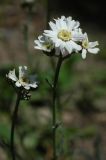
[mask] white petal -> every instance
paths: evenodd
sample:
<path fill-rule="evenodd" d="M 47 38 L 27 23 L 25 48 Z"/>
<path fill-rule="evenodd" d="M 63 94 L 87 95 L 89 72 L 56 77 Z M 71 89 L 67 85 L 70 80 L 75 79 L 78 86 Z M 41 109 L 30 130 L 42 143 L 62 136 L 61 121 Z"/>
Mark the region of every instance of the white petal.
<path fill-rule="evenodd" d="M 49 30 L 44 30 L 44 35 L 49 37 L 53 37 L 57 35 L 57 32 L 56 32 Z"/>
<path fill-rule="evenodd" d="M 35 88 L 39 87 L 38 86 L 36 83 L 36 82 L 32 84 L 30 84 L 30 87 Z"/>
<path fill-rule="evenodd" d="M 15 84 L 17 87 L 21 87 L 22 86 L 20 82 L 21 81 L 17 81 Z"/>
<path fill-rule="evenodd" d="M 33 47 L 36 49 L 42 50 L 42 43 L 38 40 L 33 41 L 35 42 L 36 46 Z"/>
<path fill-rule="evenodd" d="M 82 29 L 80 28 L 78 28 L 79 35 L 80 33 L 82 36 L 83 32 L 82 34 Z"/>
<path fill-rule="evenodd" d="M 19 79 L 24 78 L 22 77 L 26 77 L 27 73 L 27 66 L 19 66 Z"/>
<path fill-rule="evenodd" d="M 27 90 L 31 89 L 30 88 L 30 85 L 28 84 L 22 86 Z"/>
<path fill-rule="evenodd" d="M 96 42 L 89 42 L 89 48 L 92 48 L 98 45 L 99 45 L 98 41 L 94 41 Z"/>
<path fill-rule="evenodd" d="M 15 74 L 15 69 L 11 71 L 6 75 L 9 79 L 10 79 L 14 81 L 17 81 L 18 80 Z"/>
<path fill-rule="evenodd" d="M 87 51 L 88 50 L 84 49 L 82 51 L 82 58 L 85 59 L 86 57 Z"/>
<path fill-rule="evenodd" d="M 35 42 L 36 46 L 33 47 L 36 49 L 40 49 L 41 51 L 42 47 L 41 43 L 37 40 L 33 41 Z"/>
<path fill-rule="evenodd" d="M 84 40 L 84 35 L 78 32 L 78 29 L 77 31 L 73 31 L 72 34 L 72 40 L 75 41 L 80 41 Z"/>
<path fill-rule="evenodd" d="M 55 22 L 56 20 L 56 27 L 58 31 L 60 29 L 60 25 L 59 20 L 56 19 Z"/>
<path fill-rule="evenodd" d="M 61 44 L 62 43 L 60 39 L 56 39 L 55 43 L 55 47 L 59 47 Z"/>
<path fill-rule="evenodd" d="M 41 34 L 38 38 L 38 41 L 43 42 L 44 42 L 44 38 Z"/>
<path fill-rule="evenodd" d="M 42 48 L 37 46 L 34 46 L 35 50 L 36 49 L 42 50 Z"/>
<path fill-rule="evenodd" d="M 86 32 L 84 34 L 84 38 L 87 42 L 88 43 L 89 43 L 88 36 Z"/>
<path fill-rule="evenodd" d="M 31 75 L 30 77 L 29 75 L 29 80 L 30 84 L 29 82 L 30 87 L 35 88 L 37 88 L 38 84 L 37 86 L 36 77 L 35 75 Z"/>
<path fill-rule="evenodd" d="M 76 21 L 75 26 L 74 24 L 74 29 L 77 29 L 80 25 L 79 21 Z"/>
<path fill-rule="evenodd" d="M 55 19 L 56 23 L 57 30 L 66 29 L 67 29 L 66 19 L 65 16 L 61 16 L 61 18 Z"/>
<path fill-rule="evenodd" d="M 60 51 L 63 56 L 64 56 L 66 49 L 65 51 L 64 45 L 61 44 L 60 46 L 60 50 L 59 54 L 60 56 Z"/>
<path fill-rule="evenodd" d="M 98 53 L 100 49 L 98 48 L 94 48 L 90 49 L 89 47 L 88 52 L 95 54 L 97 54 Z"/>
<path fill-rule="evenodd" d="M 66 47 L 65 45 L 66 50 L 70 53 L 72 53 L 73 46 L 69 43 L 71 42 L 66 42 Z"/>
<path fill-rule="evenodd" d="M 67 24 L 70 24 L 71 20 L 72 22 L 72 17 L 70 16 L 66 18 L 67 20 Z"/>
<path fill-rule="evenodd" d="M 70 44 L 72 45 L 73 49 L 80 51 L 82 48 L 82 47 L 73 41 L 71 39 Z"/>
<path fill-rule="evenodd" d="M 78 21 L 72 20 L 70 23 L 69 29 L 72 30 L 73 30 L 79 27 L 80 23 Z"/>
<path fill-rule="evenodd" d="M 60 29 L 64 29 L 67 30 L 67 28 L 66 21 L 64 19 L 60 19 L 59 21 L 60 25 Z"/>
<path fill-rule="evenodd" d="M 35 40 L 34 43 L 39 46 L 41 46 L 41 44 L 39 40 Z"/>
<path fill-rule="evenodd" d="M 65 16 L 61 16 L 61 19 L 64 20 L 65 20 Z"/>
<path fill-rule="evenodd" d="M 50 21 L 49 24 L 52 30 L 57 31 L 56 23 L 55 25 L 54 23 Z"/>
<path fill-rule="evenodd" d="M 71 26 L 72 17 L 68 17 L 67 20 L 67 25 L 69 32 L 71 29 L 70 25 Z"/>

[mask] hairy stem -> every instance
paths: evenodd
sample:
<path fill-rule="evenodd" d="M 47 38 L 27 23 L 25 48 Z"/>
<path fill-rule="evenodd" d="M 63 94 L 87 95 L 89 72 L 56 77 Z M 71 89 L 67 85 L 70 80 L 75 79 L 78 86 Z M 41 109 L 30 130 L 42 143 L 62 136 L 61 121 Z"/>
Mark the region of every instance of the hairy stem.
<path fill-rule="evenodd" d="M 52 121 L 53 125 L 52 123 L 53 131 L 53 160 L 57 160 L 56 149 L 56 133 L 57 125 L 58 125 L 56 121 L 56 92 L 58 80 L 60 70 L 62 62 L 62 59 L 63 61 L 61 54 L 58 60 L 55 72 L 54 82 L 53 83 L 53 100 L 52 104 L 53 102 L 52 110 L 53 114 L 52 112 L 53 116 L 53 123 Z"/>

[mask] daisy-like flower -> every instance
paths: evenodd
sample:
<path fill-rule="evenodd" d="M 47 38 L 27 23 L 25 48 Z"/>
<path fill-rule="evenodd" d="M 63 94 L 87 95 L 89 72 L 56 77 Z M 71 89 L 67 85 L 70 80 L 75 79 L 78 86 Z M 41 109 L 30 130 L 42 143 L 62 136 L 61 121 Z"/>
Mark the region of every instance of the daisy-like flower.
<path fill-rule="evenodd" d="M 54 45 L 52 41 L 49 37 L 42 35 L 37 38 L 39 39 L 34 41 L 36 45 L 36 46 L 33 47 L 36 49 L 37 49 L 41 50 L 45 52 L 49 52 L 48 53 L 52 52 L 53 48 L 54 50 Z"/>
<path fill-rule="evenodd" d="M 36 81 L 35 80 L 35 76 L 28 76 L 27 71 L 27 67 L 25 66 L 21 67 L 23 66 L 19 66 L 19 77 L 18 79 L 15 73 L 15 69 L 9 72 L 6 76 L 6 77 L 12 81 L 15 85 L 16 87 L 20 88 L 21 87 L 27 90 L 38 88 L 36 87 L 38 86 Z"/>
<path fill-rule="evenodd" d="M 98 44 L 99 46 L 98 41 L 93 42 L 89 42 L 88 37 L 86 32 L 84 35 L 84 38 L 82 42 L 82 58 L 85 59 L 86 57 L 87 52 L 94 54 L 97 54 L 99 52 L 99 48 L 96 47 Z"/>
<path fill-rule="evenodd" d="M 78 21 L 72 20 L 72 17 L 69 17 L 67 18 L 63 16 L 61 18 L 55 19 L 55 23 L 51 22 L 49 23 L 51 30 L 46 30 L 44 31 L 44 35 L 45 35 L 50 38 L 53 42 L 55 46 L 55 48 L 59 48 L 59 49 L 63 56 L 67 54 L 64 53 L 67 52 L 70 54 L 74 51 L 77 50 L 75 51 L 79 51 L 83 48 L 77 43 L 83 39 L 83 34 L 80 34 L 78 29 L 80 24 Z"/>

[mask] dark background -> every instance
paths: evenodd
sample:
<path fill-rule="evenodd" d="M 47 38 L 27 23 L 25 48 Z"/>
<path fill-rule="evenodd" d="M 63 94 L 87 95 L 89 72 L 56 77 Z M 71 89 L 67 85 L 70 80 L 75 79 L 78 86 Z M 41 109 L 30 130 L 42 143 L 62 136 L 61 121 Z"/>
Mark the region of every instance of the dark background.
<path fill-rule="evenodd" d="M 98 27 L 100 27 L 100 28 L 105 30 L 106 24 L 106 2 L 102 0 L 77 0 L 79 1 L 73 0 L 74 1 L 70 0 L 53 0 L 55 1 L 51 1 L 51 3 L 53 2 L 52 6 L 51 4 L 51 9 L 55 10 L 54 11 L 58 10 L 59 12 L 64 13 L 64 12 L 68 14 L 70 14 L 70 13 L 83 22 L 88 23 L 89 23 L 89 22 L 94 24 Z"/>

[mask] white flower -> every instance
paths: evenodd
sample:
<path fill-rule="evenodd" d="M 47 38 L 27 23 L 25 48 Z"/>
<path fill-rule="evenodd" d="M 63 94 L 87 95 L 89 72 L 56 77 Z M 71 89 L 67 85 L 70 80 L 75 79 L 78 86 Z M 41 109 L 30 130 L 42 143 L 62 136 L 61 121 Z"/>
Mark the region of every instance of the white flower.
<path fill-rule="evenodd" d="M 8 78 L 14 82 L 15 82 L 15 86 L 18 87 L 22 87 L 27 90 L 30 90 L 31 88 L 35 88 L 33 89 L 37 88 L 37 82 L 35 80 L 35 76 L 28 76 L 27 71 L 27 67 L 25 66 L 21 67 L 23 66 L 19 66 L 19 78 L 17 78 L 15 73 L 15 69 L 9 72 L 6 76 Z"/>
<path fill-rule="evenodd" d="M 99 48 L 95 48 L 98 44 L 99 46 L 98 41 L 93 42 L 89 42 L 88 37 L 86 32 L 84 35 L 84 37 L 85 37 L 82 42 L 82 58 L 85 59 L 86 57 L 87 52 L 94 54 L 97 54 L 99 52 Z"/>
<path fill-rule="evenodd" d="M 33 47 L 36 49 L 42 50 L 46 52 L 51 52 L 53 50 L 54 46 L 53 42 L 50 40 L 50 38 L 43 35 L 42 37 L 42 35 L 37 38 L 39 39 L 34 41 L 36 45 L 36 46 Z"/>
<path fill-rule="evenodd" d="M 50 54 L 49 55 L 54 55 L 59 56 L 61 53 L 63 58 L 64 57 L 68 56 L 72 53 L 82 53 L 82 58 L 85 59 L 86 57 L 87 52 L 94 53 L 92 54 L 97 54 L 99 50 L 100 49 L 95 47 L 99 44 L 98 43 L 97 41 L 93 42 L 89 42 L 88 39 L 88 37 L 86 33 L 84 34 L 83 35 L 82 30 L 83 29 L 79 28 L 80 24 L 79 22 L 72 19 L 72 17 L 68 17 L 66 18 L 65 16 L 61 16 L 61 18 L 55 19 L 54 20 L 55 22 L 50 21 L 49 23 L 50 27 L 50 30 L 44 30 L 44 31 L 43 35 L 38 37 L 38 38 L 39 39 L 34 41 L 36 45 L 36 46 L 33 47 L 36 49 L 38 49 L 43 51 L 48 55 L 48 53 L 52 53 Z"/>
<path fill-rule="evenodd" d="M 55 19 L 55 23 L 51 22 L 49 24 L 51 28 L 51 30 L 46 30 L 44 31 L 44 35 L 48 36 L 53 42 L 55 46 L 55 48 L 59 48 L 63 56 L 64 56 L 66 51 L 67 52 L 70 54 L 74 51 L 77 50 L 75 51 L 79 51 L 83 48 L 77 43 L 83 39 L 83 35 L 79 33 L 79 29 L 78 31 L 79 25 L 80 25 L 78 21 L 72 20 L 72 17 L 69 17 L 67 18 L 63 16 L 61 18 Z"/>

